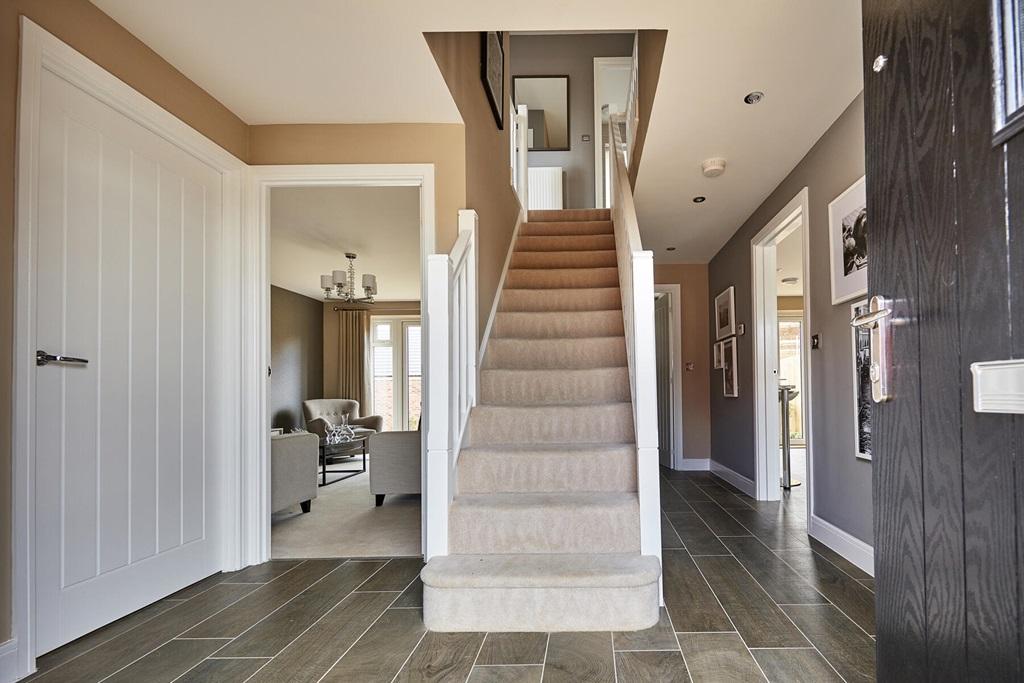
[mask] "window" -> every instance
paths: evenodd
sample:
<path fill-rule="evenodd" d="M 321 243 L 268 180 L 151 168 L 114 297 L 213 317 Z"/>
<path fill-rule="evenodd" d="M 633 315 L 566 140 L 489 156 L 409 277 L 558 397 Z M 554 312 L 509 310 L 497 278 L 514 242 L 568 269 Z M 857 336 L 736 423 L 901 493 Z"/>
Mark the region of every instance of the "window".
<path fill-rule="evenodd" d="M 402 316 L 390 317 L 372 316 L 371 321 L 371 352 L 370 357 L 372 381 L 371 398 L 373 413 L 383 416 L 383 430 L 413 431 L 418 428 L 421 412 L 422 390 L 421 343 L 421 327 L 419 316 Z"/>
<path fill-rule="evenodd" d="M 1000 144 L 1024 128 L 1024 0 L 992 0 L 993 36 L 995 59 L 994 82 L 995 105 L 994 142 Z"/>

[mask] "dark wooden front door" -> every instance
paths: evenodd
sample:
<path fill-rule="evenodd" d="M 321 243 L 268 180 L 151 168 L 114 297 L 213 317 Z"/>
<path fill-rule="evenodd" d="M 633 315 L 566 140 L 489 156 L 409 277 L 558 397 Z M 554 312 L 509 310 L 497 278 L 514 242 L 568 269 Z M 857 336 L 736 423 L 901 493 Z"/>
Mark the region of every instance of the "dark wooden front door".
<path fill-rule="evenodd" d="M 894 299 L 894 400 L 875 406 L 874 494 L 878 677 L 884 681 L 943 680 L 1007 681 L 1024 679 L 1024 602 L 1024 416 L 974 413 L 970 363 L 1024 356 L 1024 133 L 993 145 L 993 73 L 991 0 L 863 0 L 868 208 L 870 228 L 870 293 Z"/>

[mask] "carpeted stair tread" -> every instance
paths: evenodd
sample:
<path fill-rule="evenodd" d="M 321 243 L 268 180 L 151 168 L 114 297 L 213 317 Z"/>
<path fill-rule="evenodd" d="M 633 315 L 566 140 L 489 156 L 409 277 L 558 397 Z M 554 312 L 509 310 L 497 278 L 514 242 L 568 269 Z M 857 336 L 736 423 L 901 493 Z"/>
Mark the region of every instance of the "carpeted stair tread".
<path fill-rule="evenodd" d="M 626 402 L 582 405 L 528 406 L 508 406 L 478 405 L 471 410 L 465 437 L 465 445 L 470 446 L 521 443 L 531 443 L 536 444 L 570 442 L 587 443 L 622 442 L 635 440 L 631 403 Z"/>
<path fill-rule="evenodd" d="M 585 235 L 614 234 L 613 224 L 611 221 L 595 220 L 593 221 L 549 221 L 527 222 L 521 225 L 519 235 L 524 236 L 557 235 Z"/>
<path fill-rule="evenodd" d="M 594 251 L 569 251 L 513 252 L 509 268 L 518 269 L 559 268 L 592 268 L 617 267 L 617 256 L 615 250 L 598 250 Z"/>
<path fill-rule="evenodd" d="M 503 289 L 498 309 L 503 312 L 508 311 L 533 312 L 550 311 L 621 310 L 621 297 L 619 286 L 583 289 Z"/>
<path fill-rule="evenodd" d="M 615 250 L 615 239 L 613 234 L 585 235 L 568 235 L 520 236 L 516 243 L 516 252 L 525 252 L 548 251 L 558 252 L 565 251 L 592 251 Z"/>
<path fill-rule="evenodd" d="M 561 289 L 615 287 L 619 287 L 618 268 L 608 267 L 597 268 L 528 269 L 522 268 L 510 269 L 506 276 L 505 287 L 509 289 Z"/>
<path fill-rule="evenodd" d="M 479 392 L 481 405 L 545 405 L 602 403 L 631 401 L 628 367 L 613 367 L 607 368 L 526 370 L 506 369 L 485 369 L 480 372 Z"/>
<path fill-rule="evenodd" d="M 472 588 L 605 587 L 633 587 L 647 585 L 657 581 L 660 575 L 660 565 L 656 557 L 617 553 L 600 555 L 588 554 L 523 554 L 457 555 L 441 556 L 428 563 L 421 573 L 421 579 L 426 586 L 441 588 L 463 587 Z"/>
<path fill-rule="evenodd" d="M 639 551 L 639 502 L 636 494 L 628 492 L 533 492 L 515 493 L 461 494 L 455 497 L 450 509 L 449 548 L 451 554 L 506 553 L 610 553 Z"/>
<path fill-rule="evenodd" d="M 487 446 L 461 449 L 457 471 L 459 494 L 487 493 L 574 492 L 636 492 L 636 448 L 634 444 L 584 444 L 574 443 L 545 446 L 516 444 L 509 446 Z"/>
<path fill-rule="evenodd" d="M 492 338 L 571 339 L 591 337 L 614 337 L 623 335 L 624 323 L 621 310 L 608 310 L 606 311 L 575 311 L 571 312 L 557 311 L 533 312 L 498 312 L 494 320 L 491 334 Z"/>
<path fill-rule="evenodd" d="M 611 221 L 611 213 L 609 209 L 555 209 L 553 210 L 532 210 L 528 211 L 528 222 L 537 222 L 556 221 L 560 222 L 573 221 Z"/>
<path fill-rule="evenodd" d="M 625 339 L 619 335 L 609 337 L 541 339 L 519 339 L 501 338 L 489 340 L 482 369 L 580 369 L 627 366 Z"/>

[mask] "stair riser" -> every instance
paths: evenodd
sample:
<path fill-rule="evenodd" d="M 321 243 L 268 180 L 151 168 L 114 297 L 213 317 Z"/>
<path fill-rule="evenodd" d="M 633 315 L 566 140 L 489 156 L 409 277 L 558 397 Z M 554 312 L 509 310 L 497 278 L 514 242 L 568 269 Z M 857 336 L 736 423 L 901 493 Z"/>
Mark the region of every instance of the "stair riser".
<path fill-rule="evenodd" d="M 466 449 L 460 456 L 458 466 L 458 493 L 590 492 L 636 492 L 636 449 L 581 451 L 572 451 L 556 453 L 480 450 Z"/>
<path fill-rule="evenodd" d="M 439 588 L 424 586 L 424 622 L 428 630 L 442 632 L 629 631 L 650 628 L 659 621 L 659 595 L 658 582 L 638 587 L 520 588 Z"/>
<path fill-rule="evenodd" d="M 472 411 L 467 428 L 468 434 L 466 442 L 469 447 L 498 444 L 610 443 L 622 443 L 635 442 L 631 404 L 612 404 L 608 405 L 571 407 L 561 406 L 544 407 L 531 410 L 490 406 L 479 406 Z"/>
<path fill-rule="evenodd" d="M 509 270 L 506 277 L 505 287 L 509 289 L 559 289 L 619 287 L 619 281 L 617 268 L 573 268 L 569 269 L 519 269 Z"/>
<path fill-rule="evenodd" d="M 578 369 L 623 367 L 627 365 L 625 341 L 622 336 L 590 339 L 529 339 L 491 339 L 488 343 L 483 369 L 515 369 L 530 370 L 553 369 Z"/>
<path fill-rule="evenodd" d="M 519 236 L 574 235 L 587 235 L 614 234 L 613 223 L 609 221 L 570 221 L 566 222 L 554 221 L 528 222 L 521 225 Z"/>
<path fill-rule="evenodd" d="M 516 251 L 523 252 L 533 252 L 586 251 L 615 250 L 615 244 L 614 235 L 607 234 L 603 235 L 564 235 L 542 236 L 520 236 L 516 244 Z"/>
<path fill-rule="evenodd" d="M 551 221 L 564 222 L 595 221 L 611 221 L 610 209 L 560 209 L 556 210 L 530 210 L 528 213 L 528 222 L 547 222 Z"/>
<path fill-rule="evenodd" d="M 552 370 L 530 371 L 485 370 L 480 373 L 480 395 L 482 405 L 544 405 L 628 402 L 631 398 L 628 369 L 621 367 L 580 370 Z"/>
<path fill-rule="evenodd" d="M 585 289 L 505 289 L 501 297 L 499 310 L 513 312 L 574 311 L 609 310 L 621 310 L 621 295 L 617 286 L 613 288 Z"/>
<path fill-rule="evenodd" d="M 612 267 L 617 267 L 617 259 L 616 252 L 611 250 L 599 251 L 540 252 L 514 252 L 511 259 L 510 268 L 517 269 L 597 268 Z"/>
<path fill-rule="evenodd" d="M 624 335 L 624 324 L 621 310 L 564 313 L 566 312 L 500 312 L 496 315 L 492 331 L 492 338 L 561 339 L 595 337 L 612 337 Z"/>

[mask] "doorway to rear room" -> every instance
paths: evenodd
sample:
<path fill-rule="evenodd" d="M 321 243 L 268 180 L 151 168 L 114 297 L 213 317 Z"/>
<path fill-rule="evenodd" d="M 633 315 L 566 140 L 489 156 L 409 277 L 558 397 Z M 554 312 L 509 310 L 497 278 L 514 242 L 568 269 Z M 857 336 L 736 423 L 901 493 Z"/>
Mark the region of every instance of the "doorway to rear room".
<path fill-rule="evenodd" d="M 269 498 L 261 516 L 268 558 L 422 556 L 422 374 L 426 320 L 420 306 L 425 258 L 434 249 L 432 166 L 419 165 L 367 166 L 264 167 L 255 171 L 265 258 L 267 360 L 262 387 L 267 402 L 264 465 Z"/>
<path fill-rule="evenodd" d="M 812 454 L 810 432 L 810 418 L 809 307 L 806 303 L 808 275 L 809 233 L 806 222 L 808 214 L 808 192 L 806 187 L 751 240 L 754 359 L 756 460 L 755 477 L 756 492 L 758 500 L 778 500 L 783 497 L 810 498 L 809 490 L 812 473 Z"/>

